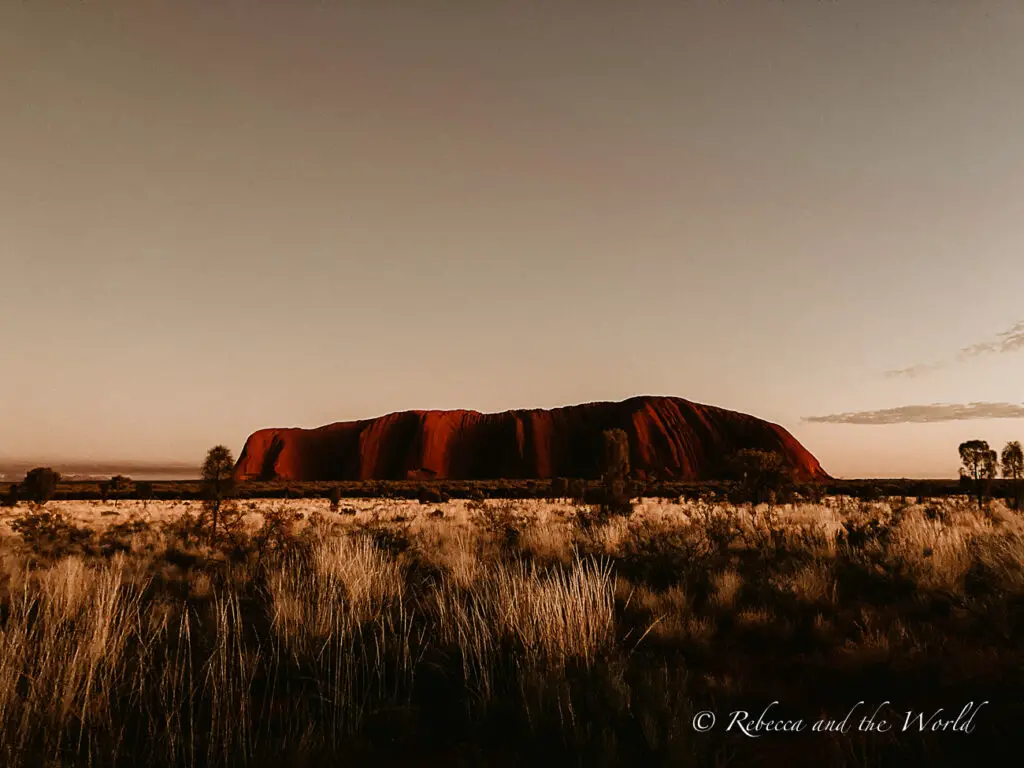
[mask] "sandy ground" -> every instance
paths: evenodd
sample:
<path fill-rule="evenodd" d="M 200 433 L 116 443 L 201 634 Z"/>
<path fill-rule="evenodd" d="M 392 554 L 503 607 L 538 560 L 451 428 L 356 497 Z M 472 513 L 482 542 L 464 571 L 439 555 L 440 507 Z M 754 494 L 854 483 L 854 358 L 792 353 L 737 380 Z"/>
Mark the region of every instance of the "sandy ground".
<path fill-rule="evenodd" d="M 255 531 L 262 523 L 264 510 L 283 508 L 304 520 L 317 511 L 332 522 L 345 526 L 375 521 L 408 524 L 411 532 L 442 528 L 446 534 L 457 534 L 460 528 L 475 528 L 479 516 L 471 501 L 459 499 L 439 504 L 421 504 L 415 500 L 395 499 L 343 499 L 337 511 L 332 511 L 328 499 L 252 499 L 237 502 L 246 511 L 246 526 Z M 78 524 L 101 531 L 111 525 L 137 520 L 148 522 L 155 527 L 175 519 L 185 512 L 200 513 L 201 501 L 98 501 L 53 501 L 44 506 L 46 510 L 63 513 Z M 1024 517 L 1007 509 L 1001 502 L 993 502 L 990 516 L 979 515 L 974 507 L 963 498 L 932 502 L 949 510 L 944 522 L 927 519 L 926 505 L 909 505 L 907 529 L 913 528 L 913 537 L 928 540 L 952 534 L 973 534 L 996 528 L 1024 535 Z M 866 505 L 849 499 L 831 497 L 821 504 L 782 505 L 776 508 L 780 523 L 787 529 L 815 528 L 833 541 L 847 519 L 876 510 L 883 515 L 891 511 L 891 503 L 886 501 Z M 728 509 L 728 505 L 697 502 L 674 503 L 646 497 L 636 502 L 632 518 L 615 520 L 603 535 L 611 540 L 624 536 L 628 527 L 636 524 L 707 525 L 707 514 L 720 514 Z M 556 532 L 572 524 L 578 508 L 566 501 L 532 500 L 487 500 L 487 507 L 510 509 L 533 520 L 541 536 L 559 536 Z M 10 523 L 30 510 L 29 504 L 21 503 L 16 508 L 0 508 L 0 540 L 14 536 Z M 766 508 L 762 505 L 758 510 L 758 525 L 763 524 Z M 747 512 L 743 516 L 748 526 L 754 523 Z"/>
<path fill-rule="evenodd" d="M 456 500 L 438 504 L 421 504 L 415 500 L 393 499 L 343 499 L 337 511 L 332 511 L 328 499 L 251 499 L 237 502 L 246 512 L 246 522 L 254 528 L 261 524 L 264 510 L 284 508 L 305 519 L 316 511 L 338 522 L 366 521 L 375 518 L 386 521 L 403 522 L 425 519 L 436 520 L 436 510 L 441 510 L 445 520 L 457 524 L 470 524 L 472 516 L 467 500 Z M 62 513 L 80 525 L 85 525 L 101 531 L 109 526 L 139 519 L 156 525 L 173 520 L 187 512 L 198 514 L 202 508 L 201 501 L 149 501 L 123 500 L 112 502 L 75 500 L 71 501 L 50 501 L 43 510 Z M 562 519 L 575 510 L 570 504 L 530 500 L 518 500 L 513 503 L 517 508 L 536 516 L 539 522 L 547 522 L 552 518 Z M 12 535 L 10 522 L 29 511 L 29 505 L 20 502 L 16 508 L 0 508 L 0 536 Z M 493 505 L 511 502 L 489 501 Z"/>
<path fill-rule="evenodd" d="M 315 511 L 339 522 L 358 522 L 373 519 L 398 522 L 436 521 L 440 510 L 446 523 L 471 526 L 474 514 L 467 500 L 459 499 L 437 504 L 421 504 L 415 500 L 395 499 L 343 499 L 337 511 L 332 511 L 327 499 L 252 499 L 237 502 L 247 512 L 247 524 L 257 528 L 262 522 L 263 511 L 282 507 L 305 518 Z M 187 511 L 197 515 L 203 506 L 201 501 L 77 501 L 50 501 L 43 509 L 63 513 L 81 525 L 86 525 L 100 531 L 111 525 L 139 519 L 155 524 L 173 520 Z M 540 500 L 489 500 L 487 504 L 494 507 L 509 506 L 534 518 L 540 524 L 563 523 L 574 516 L 577 507 L 567 502 Z M 667 503 L 659 499 L 641 499 L 636 504 L 632 520 L 679 521 L 692 517 L 698 505 L 694 503 Z M 779 513 L 789 523 L 814 523 L 837 529 L 845 515 L 834 505 L 800 505 L 779 507 Z M 0 536 L 11 535 L 10 521 L 30 510 L 27 504 L 21 502 L 16 508 L 0 508 Z"/>

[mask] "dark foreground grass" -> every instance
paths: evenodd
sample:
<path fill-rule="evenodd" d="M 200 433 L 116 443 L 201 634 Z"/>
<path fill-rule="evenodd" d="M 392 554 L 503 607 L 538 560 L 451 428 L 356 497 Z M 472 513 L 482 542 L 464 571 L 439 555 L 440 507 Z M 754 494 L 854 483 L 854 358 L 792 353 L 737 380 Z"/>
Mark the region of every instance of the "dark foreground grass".
<path fill-rule="evenodd" d="M 390 513 L 331 514 L 322 504 L 251 518 L 277 524 L 210 547 L 184 525 L 151 525 L 122 508 L 123 521 L 101 533 L 83 531 L 50 504 L 49 517 L 22 506 L 12 511 L 22 535 L 5 540 L 0 591 L 0 765 L 151 766 L 524 765 L 813 765 L 834 766 L 979 764 L 1013 747 L 1023 715 L 1024 535 L 1020 519 L 999 505 L 980 513 L 962 499 L 919 505 L 829 500 L 823 505 L 769 509 L 706 504 L 646 505 L 631 518 L 590 526 L 587 508 L 520 502 L 450 505 L 434 516 L 431 506 L 394 504 Z M 931 732 L 939 720 L 958 731 Z M 832 720 L 833 733 L 812 729 Z"/>

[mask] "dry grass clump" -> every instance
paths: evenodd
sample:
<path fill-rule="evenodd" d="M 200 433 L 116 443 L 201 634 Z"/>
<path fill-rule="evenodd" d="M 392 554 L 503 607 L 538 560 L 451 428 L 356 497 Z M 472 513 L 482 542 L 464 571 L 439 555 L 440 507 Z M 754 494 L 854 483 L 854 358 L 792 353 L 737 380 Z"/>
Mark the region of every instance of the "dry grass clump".
<path fill-rule="evenodd" d="M 791 574 L 778 577 L 775 581 L 776 586 L 780 591 L 789 593 L 807 604 L 815 605 L 830 602 L 834 605 L 837 599 L 836 590 L 836 581 L 832 565 L 826 561 L 814 561 L 800 567 Z"/>
<path fill-rule="evenodd" d="M 743 577 L 736 571 L 730 569 L 713 574 L 710 579 L 712 589 L 711 604 L 720 609 L 729 609 L 733 607 L 743 586 Z"/>
<path fill-rule="evenodd" d="M 450 582 L 459 589 L 470 590 L 479 579 L 482 571 L 486 569 L 488 560 L 494 557 L 493 551 L 470 530 L 460 528 L 449 531 L 443 535 L 431 536 L 429 544 L 421 540 L 418 551 L 421 562 L 433 569 L 445 574 Z"/>
<path fill-rule="evenodd" d="M 267 575 L 267 589 L 272 623 L 276 636 L 290 649 L 308 651 L 310 642 L 315 645 L 349 629 L 373 621 L 392 604 L 401 604 L 405 583 L 401 567 L 367 537 L 328 537 L 318 536 L 307 551 L 288 556 Z"/>
<path fill-rule="evenodd" d="M 672 585 L 663 590 L 656 590 L 644 585 L 635 586 L 623 581 L 620 584 L 620 599 L 624 601 L 623 606 L 624 611 L 632 610 L 637 616 L 633 632 L 638 634 L 638 645 L 647 638 L 660 644 L 686 642 L 690 637 L 690 623 L 694 620 L 690 598 L 683 584 Z M 638 632 L 646 622 L 647 627 L 645 632 Z"/>
<path fill-rule="evenodd" d="M 710 647 L 716 636 L 717 632 L 717 628 L 715 620 L 711 617 L 691 616 L 686 618 L 684 624 L 685 628 L 684 637 L 694 644 L 699 646 Z"/>
<path fill-rule="evenodd" d="M 512 642 L 526 664 L 562 667 L 571 660 L 588 667 L 610 646 L 615 636 L 614 594 L 615 580 L 608 565 L 577 559 L 570 568 L 544 572 L 522 560 L 498 563 L 475 583 L 469 596 L 445 585 L 435 588 L 434 597 L 442 639 L 472 651 L 477 673 L 484 675 L 499 646 Z"/>
<path fill-rule="evenodd" d="M 977 534 L 973 529 L 961 527 L 954 528 L 937 521 L 929 520 L 918 514 L 906 516 L 897 526 L 889 550 L 889 557 L 903 563 L 920 589 L 943 591 L 953 594 L 963 593 L 964 580 L 974 561 L 972 544 Z"/>
<path fill-rule="evenodd" d="M 519 543 L 520 549 L 530 558 L 546 564 L 559 564 L 566 566 L 571 564 L 576 554 L 574 544 L 565 524 L 557 521 L 553 521 L 547 525 L 539 525 L 531 527 L 524 532 Z"/>
<path fill-rule="evenodd" d="M 994 586 L 1002 593 L 1011 596 L 1024 596 L 1024 535 L 1016 530 L 1011 533 L 995 534 L 977 537 L 973 543 L 972 551 L 976 559 L 976 568 Z"/>
<path fill-rule="evenodd" d="M 739 627 L 753 627 L 757 628 L 770 626 L 776 621 L 775 616 L 768 610 L 764 608 L 749 608 L 740 611 L 736 616 L 736 622 Z"/>
<path fill-rule="evenodd" d="M 639 609 L 654 615 L 679 614 L 686 614 L 690 609 L 690 598 L 683 584 L 675 584 L 663 590 L 656 590 L 644 585 L 630 589 L 626 599 Z"/>
<path fill-rule="evenodd" d="M 19 590 L 11 590 L 0 636 L 0 755 L 12 766 L 20 755 L 28 753 L 53 761 L 67 748 L 83 749 L 93 730 L 116 731 L 120 725 L 112 700 L 126 687 L 130 689 L 140 640 L 141 591 L 122 584 L 123 559 L 119 556 L 100 568 L 88 568 L 80 559 L 70 557 L 49 568 L 26 575 Z"/>

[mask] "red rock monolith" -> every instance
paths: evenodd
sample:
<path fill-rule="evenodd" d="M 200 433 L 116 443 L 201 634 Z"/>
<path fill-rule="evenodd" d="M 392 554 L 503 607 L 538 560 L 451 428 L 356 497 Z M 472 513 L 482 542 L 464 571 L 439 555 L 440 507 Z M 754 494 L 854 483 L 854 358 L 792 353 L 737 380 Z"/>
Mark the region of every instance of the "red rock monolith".
<path fill-rule="evenodd" d="M 249 436 L 235 468 L 236 479 L 308 481 L 411 479 L 415 478 L 462 479 L 599 477 L 603 430 L 615 428 L 626 430 L 630 445 L 630 465 L 642 477 L 653 472 L 663 479 L 708 480 L 723 478 L 730 455 L 744 448 L 778 451 L 800 481 L 829 479 L 817 460 L 783 427 L 748 415 L 674 397 L 640 396 L 620 402 L 600 402 L 550 409 L 514 410 L 490 414 L 464 410 L 398 412 L 372 419 L 331 424 L 314 429 L 286 428 L 261 429 Z"/>

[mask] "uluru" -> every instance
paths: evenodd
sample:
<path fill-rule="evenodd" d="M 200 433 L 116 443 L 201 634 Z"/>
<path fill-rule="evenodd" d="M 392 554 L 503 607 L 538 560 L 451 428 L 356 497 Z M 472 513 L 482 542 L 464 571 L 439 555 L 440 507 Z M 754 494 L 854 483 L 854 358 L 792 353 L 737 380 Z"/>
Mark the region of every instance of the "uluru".
<path fill-rule="evenodd" d="M 482 413 L 470 410 L 409 410 L 369 419 L 334 423 L 313 429 L 293 428 L 263 428 L 249 436 L 234 470 L 237 480 L 337 481 L 352 480 L 397 480 L 428 478 L 460 480 L 493 479 L 541 479 L 560 477 L 598 477 L 604 429 L 621 428 L 629 435 L 631 465 L 638 475 L 683 480 L 711 480 L 723 478 L 728 457 L 742 449 L 772 450 L 779 453 L 799 481 L 828 480 L 818 461 L 783 427 L 746 414 L 675 397 L 641 396 L 617 402 L 598 402 L 548 409 L 511 410 L 497 413 Z"/>

